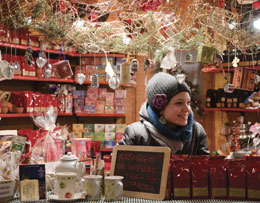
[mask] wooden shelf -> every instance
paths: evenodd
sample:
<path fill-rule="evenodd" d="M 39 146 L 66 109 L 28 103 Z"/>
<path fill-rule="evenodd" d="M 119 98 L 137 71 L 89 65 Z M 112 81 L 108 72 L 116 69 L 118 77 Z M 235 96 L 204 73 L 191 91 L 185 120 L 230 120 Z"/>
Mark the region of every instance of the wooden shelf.
<path fill-rule="evenodd" d="M 260 108 L 258 109 L 253 109 L 237 108 L 204 108 L 205 111 L 228 111 L 243 112 L 260 112 Z"/>
<path fill-rule="evenodd" d="M 72 79 L 65 79 L 49 78 L 41 78 L 29 76 L 15 76 L 11 79 L 16 80 L 20 80 L 33 81 L 37 81 L 52 82 L 67 83 L 72 83 L 76 82 Z"/>
<path fill-rule="evenodd" d="M 76 113 L 75 112 L 76 116 L 83 117 L 125 117 L 125 114 L 96 114 L 82 113 Z"/>
<path fill-rule="evenodd" d="M 112 152 L 113 150 L 114 149 L 106 148 L 102 148 L 101 147 L 100 152 Z"/>
<path fill-rule="evenodd" d="M 29 117 L 31 116 L 30 113 L 9 113 L 5 114 L 0 114 L 0 118 L 8 118 L 23 117 Z M 71 116 L 74 114 L 72 113 L 58 113 L 58 116 Z"/>
<path fill-rule="evenodd" d="M 254 69 L 259 70 L 260 68 L 259 64 L 258 66 L 243 66 L 245 67 L 241 66 L 240 68 Z M 220 72 L 223 70 L 220 68 L 216 68 L 209 71 L 203 73 L 211 73 Z M 231 71 L 229 72 L 234 72 L 234 68 L 232 66 L 231 68 L 227 69 L 229 68 L 224 68 L 222 69 L 226 72 Z"/>
<path fill-rule="evenodd" d="M 105 57 L 103 56 L 112 57 L 126 57 L 126 55 L 125 54 L 109 53 L 105 55 L 104 53 L 81 53 L 75 52 L 65 51 L 61 54 L 63 54 L 76 57 L 82 56 L 97 57 Z M 13 48 L 15 48 L 23 50 L 27 50 L 28 48 L 28 46 L 26 45 L 15 44 L 4 42 L 0 42 L 0 46 L 8 47 Z M 61 53 L 60 49 L 48 49 L 48 47 L 45 51 L 49 53 L 58 54 L 60 54 Z M 30 46 L 33 51 L 39 51 L 42 50 L 38 47 Z"/>
<path fill-rule="evenodd" d="M 0 118 L 7 118 L 22 117 L 30 117 L 30 113 L 8 113 L 6 114 L 0 114 Z"/>
<path fill-rule="evenodd" d="M 10 80 L 17 80 L 32 81 L 36 81 L 51 82 L 68 83 L 72 83 L 79 84 L 76 80 L 72 79 L 65 79 L 49 78 L 41 78 L 30 76 L 15 76 Z M 99 81 L 99 84 L 102 85 L 108 85 L 108 82 L 106 81 Z M 91 83 L 91 81 L 87 81 L 83 83 L 86 84 L 90 85 Z"/>
<path fill-rule="evenodd" d="M 108 82 L 106 81 L 99 81 L 98 83 L 101 85 L 108 85 Z M 91 81 L 86 81 L 82 84 L 86 84 L 90 85 L 91 83 Z M 80 84 L 76 81 L 75 79 L 75 84 Z"/>
<path fill-rule="evenodd" d="M 96 114 L 80 113 L 75 113 L 76 116 L 85 117 L 125 117 L 125 114 Z M 0 117 L 4 118 L 19 117 L 30 117 L 30 113 L 8 113 L 6 114 L 0 114 Z M 58 113 L 58 116 L 72 116 L 75 114 L 73 113 Z"/>

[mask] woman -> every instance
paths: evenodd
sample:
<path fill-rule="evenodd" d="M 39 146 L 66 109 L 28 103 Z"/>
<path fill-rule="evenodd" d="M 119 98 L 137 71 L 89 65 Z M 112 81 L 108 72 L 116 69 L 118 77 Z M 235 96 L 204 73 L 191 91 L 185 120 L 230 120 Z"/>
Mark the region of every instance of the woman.
<path fill-rule="evenodd" d="M 131 124 L 126 127 L 122 140 L 120 140 L 119 144 L 124 145 L 134 145 L 157 146 L 166 146 L 170 148 L 172 154 L 206 155 L 209 154 L 206 135 L 204 128 L 197 122 L 193 119 L 193 115 L 190 104 L 191 103 L 190 90 L 188 86 L 185 82 L 179 83 L 175 77 L 167 73 L 159 72 L 152 77 L 147 84 L 146 91 L 147 101 L 142 106 L 139 113 L 140 117 L 140 121 Z"/>

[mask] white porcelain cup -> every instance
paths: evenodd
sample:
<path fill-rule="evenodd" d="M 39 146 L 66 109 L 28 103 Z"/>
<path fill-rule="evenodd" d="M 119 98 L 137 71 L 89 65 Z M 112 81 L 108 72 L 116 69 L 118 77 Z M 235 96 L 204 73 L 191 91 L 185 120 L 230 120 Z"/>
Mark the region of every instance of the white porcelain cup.
<path fill-rule="evenodd" d="M 55 174 L 57 175 L 56 176 L 57 182 L 56 181 L 57 187 L 56 186 L 57 190 L 58 199 L 61 200 L 73 199 L 74 198 L 75 190 L 75 185 L 77 174 L 72 172 L 59 172 Z"/>
<path fill-rule="evenodd" d="M 123 185 L 122 181 L 124 177 L 122 176 L 106 176 L 105 179 L 105 200 L 108 201 L 115 201 L 122 200 L 123 190 Z"/>
<path fill-rule="evenodd" d="M 85 183 L 85 187 L 86 199 L 89 200 L 100 200 L 102 196 L 102 182 L 103 176 L 99 175 L 87 175 L 89 176 L 84 176 Z"/>

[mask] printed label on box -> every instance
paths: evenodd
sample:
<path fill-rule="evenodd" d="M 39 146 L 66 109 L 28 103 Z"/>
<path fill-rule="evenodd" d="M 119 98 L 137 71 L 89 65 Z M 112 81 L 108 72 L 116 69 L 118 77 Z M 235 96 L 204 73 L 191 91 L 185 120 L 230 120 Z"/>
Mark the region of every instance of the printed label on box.
<path fill-rule="evenodd" d="M 105 132 L 105 141 L 110 140 L 115 140 L 115 132 Z"/>
<path fill-rule="evenodd" d="M 105 124 L 94 124 L 94 132 L 105 132 Z"/>
<path fill-rule="evenodd" d="M 117 125 L 113 124 L 105 124 L 105 132 L 115 132 L 115 128 L 117 128 L 115 126 Z"/>

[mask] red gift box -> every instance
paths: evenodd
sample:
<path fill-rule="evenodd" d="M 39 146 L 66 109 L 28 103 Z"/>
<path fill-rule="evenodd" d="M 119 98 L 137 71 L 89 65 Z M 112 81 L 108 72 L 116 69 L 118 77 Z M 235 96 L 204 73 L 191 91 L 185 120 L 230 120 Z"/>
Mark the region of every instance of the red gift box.
<path fill-rule="evenodd" d="M 34 112 L 41 112 L 41 104 L 42 106 L 41 99 L 41 94 L 37 92 L 33 92 L 32 94 L 33 100 L 33 108 Z"/>
<path fill-rule="evenodd" d="M 192 183 L 191 187 L 191 191 L 192 199 L 208 199 L 209 197 L 209 189 L 208 191 L 209 185 L 209 177 L 208 179 L 209 173 L 209 157 L 206 155 L 194 155 L 192 156 L 191 157 L 191 179 L 192 177 L 191 183 Z"/>
<path fill-rule="evenodd" d="M 64 60 L 57 62 L 53 64 L 52 63 L 53 68 L 56 78 L 61 79 L 69 77 L 73 75 L 73 74 L 70 64 L 68 60 Z"/>
<path fill-rule="evenodd" d="M 210 188 L 210 197 L 213 199 L 227 199 L 227 173 L 228 161 L 224 159 L 226 157 L 222 156 L 212 156 L 209 161 L 209 168 Z"/>
<path fill-rule="evenodd" d="M 24 94 L 24 102 L 25 112 L 32 112 L 34 109 L 34 105 L 33 92 L 31 91 L 25 91 Z"/>
<path fill-rule="evenodd" d="M 259 201 L 260 199 L 260 157 L 255 156 L 249 156 L 247 157 L 246 158 L 246 172 L 247 176 L 246 180 L 247 182 L 247 199 L 250 200 L 255 200 Z"/>
<path fill-rule="evenodd" d="M 57 98 L 55 94 L 51 94 L 49 95 L 50 97 L 50 101 L 51 99 L 50 104 L 53 108 L 54 110 L 54 112 L 58 112 L 58 105 Z"/>
<path fill-rule="evenodd" d="M 190 192 L 191 184 L 191 164 L 189 159 L 187 156 L 179 155 L 174 155 L 171 160 L 172 168 L 172 175 L 173 195 L 173 199 L 190 199 L 191 197 L 191 190 Z"/>
<path fill-rule="evenodd" d="M 245 160 L 243 159 L 231 159 L 230 161 L 229 159 L 228 171 L 229 189 L 229 199 L 241 200 L 245 200 L 246 198 L 246 171 Z"/>

